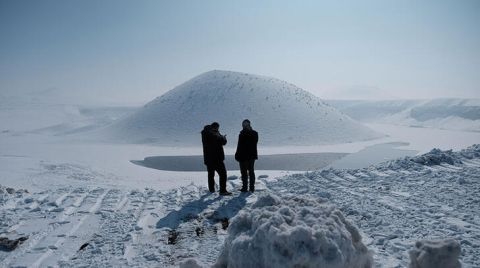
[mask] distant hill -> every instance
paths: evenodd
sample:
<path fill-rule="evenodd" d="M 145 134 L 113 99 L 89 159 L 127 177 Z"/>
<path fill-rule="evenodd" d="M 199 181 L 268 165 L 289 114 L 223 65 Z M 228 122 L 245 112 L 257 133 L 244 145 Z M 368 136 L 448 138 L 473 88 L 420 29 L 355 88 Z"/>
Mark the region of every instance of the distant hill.
<path fill-rule="evenodd" d="M 365 101 L 358 100 L 330 100 L 327 102 L 354 119 L 364 122 L 369 122 L 386 123 L 422 127 L 429 127 L 447 129 L 473 131 L 480 131 L 480 99 L 460 99 L 450 98 L 448 99 L 414 100 Z"/>
<path fill-rule="evenodd" d="M 262 145 L 303 145 L 337 143 L 371 139 L 382 136 L 352 119 L 308 92 L 294 85 L 275 78 L 236 72 L 215 70 L 201 74 L 178 86 L 150 102 L 133 114 L 115 123 L 102 131 L 102 135 L 116 141 L 139 143 L 154 143 L 166 145 L 200 145 L 200 132 L 206 124 L 216 121 L 220 123 L 220 131 L 226 134 L 231 146 L 235 142 L 241 127 L 242 120 L 246 118 L 250 119 L 254 128 L 259 131 Z"/>

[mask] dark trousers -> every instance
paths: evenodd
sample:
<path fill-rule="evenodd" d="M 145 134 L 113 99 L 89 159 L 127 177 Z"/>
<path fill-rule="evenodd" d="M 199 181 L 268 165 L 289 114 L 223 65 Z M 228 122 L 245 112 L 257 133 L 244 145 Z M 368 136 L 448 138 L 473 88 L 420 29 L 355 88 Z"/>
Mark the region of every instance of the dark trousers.
<path fill-rule="evenodd" d="M 255 182 L 255 178 L 254 167 L 255 159 L 251 159 L 253 160 L 239 161 L 240 166 L 240 170 L 242 178 L 243 187 L 241 188 L 245 190 L 248 189 L 251 191 L 253 191 L 255 187 L 254 188 Z M 249 188 L 247 187 L 249 184 Z"/>
<path fill-rule="evenodd" d="M 208 187 L 210 192 L 214 192 L 215 190 L 215 179 L 214 181 L 215 172 L 217 172 L 220 178 L 219 181 L 220 188 L 220 192 L 225 192 L 226 188 L 227 174 L 225 166 L 223 162 L 212 164 L 207 165 L 208 177 Z"/>

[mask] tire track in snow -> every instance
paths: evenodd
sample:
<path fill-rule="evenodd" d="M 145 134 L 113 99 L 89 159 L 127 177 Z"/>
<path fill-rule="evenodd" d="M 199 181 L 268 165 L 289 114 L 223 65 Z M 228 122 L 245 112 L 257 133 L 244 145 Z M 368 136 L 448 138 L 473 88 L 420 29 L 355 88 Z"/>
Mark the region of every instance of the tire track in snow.
<path fill-rule="evenodd" d="M 65 236 L 59 238 L 53 245 L 53 247 L 49 247 L 46 252 L 39 257 L 31 266 L 35 268 L 40 267 L 41 264 L 54 253 L 54 250 L 59 248 L 66 240 L 68 237 L 72 237 L 80 228 L 86 220 L 98 211 L 105 197 L 111 190 L 105 190 L 97 199 L 93 206 L 88 210 L 88 214 L 83 215 L 83 217 L 75 224 L 71 228 L 66 234 Z"/>
<path fill-rule="evenodd" d="M 24 244 L 2 261 L 5 266 L 9 266 L 13 263 L 26 263 L 26 265 L 22 264 L 20 265 L 29 266 L 32 260 L 37 258 L 38 252 L 47 249 L 44 247 L 37 248 L 37 245 L 40 243 L 59 227 L 69 222 L 69 218 L 84 205 L 89 193 L 77 196 L 73 204 L 66 209 L 62 211 L 60 216 L 58 217 L 40 219 L 39 222 L 36 221 L 32 223 L 33 227 L 40 228 L 39 230 L 33 231 L 29 238 Z M 94 190 L 91 197 L 95 197 L 95 190 Z"/>
<path fill-rule="evenodd" d="M 64 262 L 61 266 L 67 267 L 71 265 L 76 266 L 80 266 L 84 265 L 91 266 L 117 266 L 124 267 L 128 266 L 133 267 L 136 263 L 133 259 L 141 255 L 141 252 L 137 252 L 135 246 L 138 241 L 138 236 L 146 229 L 139 226 L 144 223 L 141 217 L 150 211 L 151 200 L 155 200 L 160 203 L 165 202 L 161 197 L 157 198 L 157 192 L 148 189 L 142 192 L 136 190 L 125 193 L 121 193 L 117 194 L 115 204 L 111 203 L 111 207 L 100 210 L 100 227 L 96 234 L 90 242 L 90 245 L 76 255 L 74 258 Z"/>
<path fill-rule="evenodd" d="M 127 261 L 128 263 L 132 261 L 132 256 L 136 255 L 136 249 L 135 245 L 139 243 L 139 235 L 146 226 L 143 226 L 143 221 L 142 214 L 144 218 L 145 217 L 143 214 L 148 203 L 151 198 L 151 194 L 155 192 L 152 190 L 147 190 L 142 193 L 142 200 L 138 207 L 133 214 L 132 223 L 133 227 L 128 234 L 131 238 L 128 243 L 124 244 L 125 250 L 123 256 Z"/>

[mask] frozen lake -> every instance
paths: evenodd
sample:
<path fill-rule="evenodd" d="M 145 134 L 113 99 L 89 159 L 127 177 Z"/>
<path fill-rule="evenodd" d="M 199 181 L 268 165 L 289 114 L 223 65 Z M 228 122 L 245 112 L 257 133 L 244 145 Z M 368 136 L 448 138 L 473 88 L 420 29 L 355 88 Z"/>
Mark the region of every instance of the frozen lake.
<path fill-rule="evenodd" d="M 419 152 L 416 150 L 410 150 L 400 149 L 399 147 L 408 145 L 407 143 L 397 142 L 393 142 L 391 143 L 386 143 L 373 145 L 365 148 L 355 153 L 349 154 L 339 160 L 332 163 L 328 167 L 336 168 L 351 169 L 356 169 L 366 167 L 374 164 L 407 156 L 414 156 Z"/>
<path fill-rule="evenodd" d="M 47 189 L 59 187 L 66 187 L 88 183 L 95 185 L 128 188 L 148 187 L 156 189 L 169 189 L 190 184 L 205 185 L 206 173 L 201 156 L 202 150 L 199 143 L 199 147 L 161 147 L 150 145 L 126 144 L 103 144 L 62 141 L 58 137 L 35 134 L 14 135 L 8 133 L 0 133 L 0 183 L 14 187 L 32 189 Z M 260 132 L 259 160 L 257 164 L 257 175 L 266 175 L 275 177 L 332 166 L 338 168 L 359 168 L 394 158 L 426 152 L 434 148 L 458 150 L 480 142 L 480 133 L 378 124 L 370 124 L 369 127 L 387 134 L 384 138 L 375 140 L 331 145 L 308 146 L 268 147 L 261 146 L 261 134 Z M 238 164 L 227 156 L 228 176 L 239 176 Z M 225 147 L 225 155 L 233 155 L 236 149 L 232 147 Z M 142 166 L 133 164 L 131 160 L 144 161 L 148 159 Z M 92 178 L 87 181 L 80 178 Z"/>
<path fill-rule="evenodd" d="M 331 145 L 311 146 L 263 147 L 259 149 L 260 155 L 256 165 L 257 170 L 307 171 L 328 167 L 348 169 L 362 168 L 374 164 L 402 157 L 415 155 L 427 152 L 433 148 L 460 150 L 476 143 L 480 143 L 480 132 L 459 131 L 380 124 L 369 124 L 368 126 L 375 130 L 387 134 L 384 138 L 369 141 Z M 159 156 L 148 156 L 141 160 L 135 160 L 131 162 L 142 166 L 159 170 L 174 171 L 205 171 L 202 155 L 167 155 L 163 154 Z M 234 149 L 227 146 L 225 163 L 228 170 L 238 170 L 238 164 L 233 158 Z M 197 147 L 194 152 L 201 151 Z"/>
<path fill-rule="evenodd" d="M 261 155 L 259 159 L 255 163 L 255 170 L 273 170 L 296 171 L 300 171 L 315 170 L 323 168 L 347 155 L 346 153 L 304 153 L 302 154 L 287 154 L 265 155 Z M 192 156 L 160 156 L 148 157 L 143 160 L 133 160 L 132 163 L 147 167 L 161 170 L 176 171 L 204 171 L 205 167 L 202 155 L 196 155 Z M 233 155 L 225 155 L 225 163 L 227 170 L 238 170 L 239 166 Z"/>

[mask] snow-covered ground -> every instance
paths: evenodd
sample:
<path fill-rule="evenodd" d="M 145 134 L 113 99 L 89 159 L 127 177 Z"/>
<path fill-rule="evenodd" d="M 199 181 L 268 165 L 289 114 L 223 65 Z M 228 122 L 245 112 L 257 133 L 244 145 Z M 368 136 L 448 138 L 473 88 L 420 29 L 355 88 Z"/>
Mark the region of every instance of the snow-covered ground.
<path fill-rule="evenodd" d="M 405 267 L 409 262 L 408 250 L 414 249 L 416 240 L 436 238 L 452 238 L 461 243 L 461 261 L 465 267 L 478 267 L 480 258 L 480 145 L 458 152 L 435 150 L 425 155 L 396 160 L 361 169 L 345 170 L 331 169 L 288 176 L 279 178 L 259 177 L 256 193 L 247 195 L 236 192 L 231 197 L 221 197 L 216 194 L 209 194 L 205 187 L 192 184 L 169 190 L 160 191 L 151 189 L 127 190 L 109 186 L 99 186 L 88 181 L 74 186 L 34 192 L 26 192 L 20 189 L 11 190 L 2 186 L 0 191 L 1 235 L 12 239 L 24 236 L 29 236 L 18 248 L 10 252 L 0 251 L 0 264 L 7 267 L 11 266 L 110 267 L 162 267 L 175 266 L 189 258 L 194 258 L 203 265 L 210 265 L 216 262 L 228 234 L 227 229 L 230 220 L 241 211 L 252 206 L 260 197 L 272 193 L 286 200 L 299 196 L 333 204 L 360 230 L 364 243 L 373 253 L 373 259 L 376 267 Z M 229 188 L 239 189 L 240 179 L 230 177 Z M 57 167 L 51 167 L 53 175 Z"/>
<path fill-rule="evenodd" d="M 136 165 L 130 162 L 154 156 L 197 156 L 202 154 L 200 144 L 189 147 L 162 147 L 149 144 L 126 144 L 85 142 L 82 135 L 93 129 L 98 129 L 137 110 L 135 107 L 90 105 L 81 105 L 67 102 L 61 104 L 34 96 L 34 101 L 27 99 L 0 99 L 0 205 L 0 237 L 14 238 L 29 236 L 18 248 L 10 252 L 0 251 L 0 266 L 135 266 L 140 267 L 175 266 L 192 256 L 202 265 L 215 264 L 228 235 L 226 227 L 233 217 L 251 209 L 261 196 L 277 195 L 283 200 L 293 200 L 293 196 L 299 196 L 338 207 L 348 220 L 358 227 L 365 245 L 374 252 L 373 259 L 377 267 L 405 267 L 408 262 L 408 250 L 415 248 L 415 241 L 434 238 L 452 238 L 462 244 L 461 260 L 465 267 L 478 267 L 480 231 L 479 222 L 479 155 L 472 157 L 454 153 L 452 161 L 431 166 L 413 162 L 409 159 L 378 165 L 381 161 L 428 152 L 433 148 L 460 150 L 480 141 L 480 132 L 446 130 L 373 123 L 368 124 L 369 128 L 387 136 L 374 140 L 312 146 L 266 146 L 260 142 L 259 155 L 316 153 L 320 154 L 339 153 L 347 155 L 331 164 L 334 169 L 306 173 L 302 171 L 257 170 L 258 191 L 251 195 L 239 195 L 239 170 L 228 169 L 229 189 L 235 190 L 234 197 L 220 197 L 206 193 L 206 172 L 179 172 L 156 170 Z M 226 154 L 234 154 L 234 142 L 229 142 Z M 479 152 L 477 146 L 469 151 Z"/>

